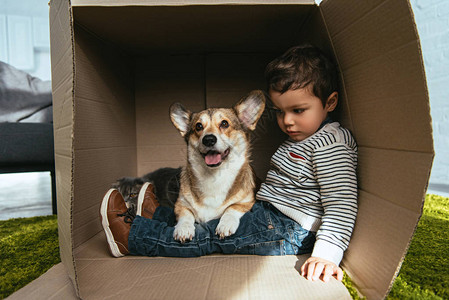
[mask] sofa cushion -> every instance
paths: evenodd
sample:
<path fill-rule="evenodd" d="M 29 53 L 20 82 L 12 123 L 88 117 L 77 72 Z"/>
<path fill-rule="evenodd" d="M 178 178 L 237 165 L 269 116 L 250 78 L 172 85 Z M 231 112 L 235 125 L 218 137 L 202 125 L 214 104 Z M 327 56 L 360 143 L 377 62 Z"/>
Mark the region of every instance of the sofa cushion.
<path fill-rule="evenodd" d="M 0 123 L 0 171 L 6 171 L 3 169 L 14 167 L 16 170 L 26 166 L 27 171 L 39 171 L 45 166 L 54 165 L 54 150 L 53 127 L 53 123 Z"/>
<path fill-rule="evenodd" d="M 19 70 L 6 63 L 0 61 L 0 122 L 39 122 L 48 123 L 52 122 L 52 106 L 51 81 L 42 81 L 41 79 L 34 77 L 27 73 Z"/>

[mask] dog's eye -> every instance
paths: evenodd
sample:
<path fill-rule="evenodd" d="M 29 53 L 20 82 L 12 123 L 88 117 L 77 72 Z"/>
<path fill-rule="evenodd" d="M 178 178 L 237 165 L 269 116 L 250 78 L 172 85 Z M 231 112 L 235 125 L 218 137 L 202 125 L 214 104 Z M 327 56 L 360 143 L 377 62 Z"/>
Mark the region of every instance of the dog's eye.
<path fill-rule="evenodd" d="M 229 127 L 229 125 L 228 121 L 224 120 L 223 120 L 220 125 L 221 128 L 225 128 L 225 129 Z"/>
<path fill-rule="evenodd" d="M 195 126 L 195 130 L 198 131 L 204 130 L 203 129 L 203 125 L 201 123 L 197 123 Z"/>

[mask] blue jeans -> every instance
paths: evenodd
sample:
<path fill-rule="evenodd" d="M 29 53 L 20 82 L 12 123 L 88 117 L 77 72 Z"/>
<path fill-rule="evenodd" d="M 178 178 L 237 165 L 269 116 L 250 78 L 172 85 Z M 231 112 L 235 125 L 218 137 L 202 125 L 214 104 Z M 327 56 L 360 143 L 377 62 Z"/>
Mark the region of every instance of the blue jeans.
<path fill-rule="evenodd" d="M 214 232 L 220 219 L 212 220 L 206 223 L 195 223 L 195 235 L 193 240 L 182 243 L 173 239 L 174 227 L 176 220 L 172 209 L 165 207 L 158 207 L 152 219 L 147 219 L 137 215 L 131 227 L 128 243 L 130 254 L 134 255 L 151 256 L 184 257 L 196 257 L 214 253 L 235 254 L 278 255 L 293 255 L 311 253 L 315 242 L 315 234 L 303 228 L 297 223 L 280 212 L 268 202 L 261 202 L 257 201 L 251 210 L 242 217 L 236 233 L 221 240 Z"/>

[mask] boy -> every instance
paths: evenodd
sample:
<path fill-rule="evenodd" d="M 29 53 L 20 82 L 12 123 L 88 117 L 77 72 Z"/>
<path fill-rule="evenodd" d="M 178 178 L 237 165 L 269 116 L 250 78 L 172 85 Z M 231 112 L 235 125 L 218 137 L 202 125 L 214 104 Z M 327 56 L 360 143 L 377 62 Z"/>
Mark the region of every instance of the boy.
<path fill-rule="evenodd" d="M 213 220 L 204 224 L 195 224 L 195 238 L 183 244 L 173 239 L 174 213 L 165 207 L 159 207 L 150 184 L 145 184 L 139 194 L 145 198 L 136 218 L 128 213 L 122 197 L 118 191 L 111 189 L 103 199 L 101 214 L 111 252 L 118 257 L 126 254 L 156 256 L 177 256 L 181 257 L 198 256 L 218 252 L 228 254 L 289 255 L 313 253 L 301 268 L 301 274 L 311 280 L 321 279 L 326 282 L 333 276 L 342 281 L 343 273 L 338 266 L 348 245 L 355 221 L 357 210 L 357 181 L 356 176 L 357 146 L 349 131 L 329 119 L 328 114 L 335 110 L 338 101 L 336 68 L 319 49 L 311 46 L 298 46 L 290 49 L 267 66 L 266 75 L 270 95 L 279 126 L 289 137 L 278 149 L 271 159 L 271 167 L 264 182 L 256 195 L 256 205 L 241 218 L 240 225 L 235 234 L 221 240 L 214 233 L 219 220 Z"/>

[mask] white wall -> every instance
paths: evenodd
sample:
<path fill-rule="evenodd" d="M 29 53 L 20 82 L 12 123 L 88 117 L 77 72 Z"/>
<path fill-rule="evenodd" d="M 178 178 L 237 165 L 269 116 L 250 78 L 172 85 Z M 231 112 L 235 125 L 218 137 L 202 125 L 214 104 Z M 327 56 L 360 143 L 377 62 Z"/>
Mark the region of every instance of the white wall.
<path fill-rule="evenodd" d="M 19 69 L 27 72 L 43 80 L 51 80 L 50 55 L 49 28 L 49 13 L 48 0 L 0 0 L 0 60 L 10 64 Z"/>
<path fill-rule="evenodd" d="M 430 179 L 429 192 L 445 196 L 449 196 L 449 93 L 449 0 L 410 0 L 415 15 L 415 19 L 420 37 L 428 86 L 430 101 L 432 119 L 435 153 L 435 157 Z"/>

